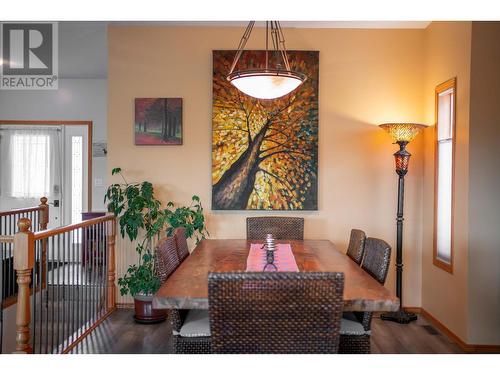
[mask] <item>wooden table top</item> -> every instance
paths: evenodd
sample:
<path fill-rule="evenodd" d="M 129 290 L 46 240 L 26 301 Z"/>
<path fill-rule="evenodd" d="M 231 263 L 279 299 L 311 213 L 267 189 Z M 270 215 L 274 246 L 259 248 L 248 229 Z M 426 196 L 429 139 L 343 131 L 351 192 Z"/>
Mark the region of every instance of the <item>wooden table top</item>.
<path fill-rule="evenodd" d="M 162 286 L 153 299 L 153 308 L 200 309 L 208 309 L 208 272 L 219 272 L 242 271 L 246 270 L 246 262 L 251 243 L 260 241 L 234 240 L 203 240 L 176 270 Z M 342 252 L 338 251 L 330 241 L 324 240 L 288 241 L 277 241 L 291 244 L 293 253 L 300 271 L 344 272 L 345 276 L 344 297 L 344 311 L 395 311 L 400 307 L 398 298 L 373 278 Z"/>

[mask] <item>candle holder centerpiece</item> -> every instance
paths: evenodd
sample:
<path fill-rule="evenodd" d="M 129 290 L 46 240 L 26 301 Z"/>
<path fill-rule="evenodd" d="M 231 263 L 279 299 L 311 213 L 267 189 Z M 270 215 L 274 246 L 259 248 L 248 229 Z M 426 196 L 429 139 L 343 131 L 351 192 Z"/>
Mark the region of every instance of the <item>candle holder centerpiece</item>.
<path fill-rule="evenodd" d="M 274 253 L 276 250 L 276 240 L 273 234 L 267 234 L 264 243 L 262 247 L 265 251 L 266 263 L 263 268 L 263 271 L 277 271 L 277 267 L 274 263 Z"/>

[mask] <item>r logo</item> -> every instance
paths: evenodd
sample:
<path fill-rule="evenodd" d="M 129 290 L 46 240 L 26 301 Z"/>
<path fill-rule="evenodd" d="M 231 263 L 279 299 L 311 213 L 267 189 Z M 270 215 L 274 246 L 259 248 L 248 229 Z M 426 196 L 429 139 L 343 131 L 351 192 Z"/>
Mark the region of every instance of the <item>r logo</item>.
<path fill-rule="evenodd" d="M 0 90 L 42 90 L 58 88 L 58 23 L 39 23 L 15 23 L 0 23 Z"/>
<path fill-rule="evenodd" d="M 52 61 L 53 51 L 53 24 L 3 24 L 3 49 L 2 53 L 5 63 L 3 70 L 3 75 L 51 75 L 53 72 L 53 65 Z"/>

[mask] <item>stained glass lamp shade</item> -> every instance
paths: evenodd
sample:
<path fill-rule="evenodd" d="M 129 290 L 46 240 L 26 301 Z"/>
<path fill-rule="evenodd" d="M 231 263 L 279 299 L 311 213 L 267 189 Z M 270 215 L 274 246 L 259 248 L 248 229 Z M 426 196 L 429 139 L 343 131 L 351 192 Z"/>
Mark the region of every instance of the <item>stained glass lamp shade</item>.
<path fill-rule="evenodd" d="M 378 125 L 384 130 L 389 133 L 395 142 L 404 142 L 409 143 L 418 135 L 420 131 L 427 127 L 426 125 L 413 123 L 386 123 L 384 124 Z"/>

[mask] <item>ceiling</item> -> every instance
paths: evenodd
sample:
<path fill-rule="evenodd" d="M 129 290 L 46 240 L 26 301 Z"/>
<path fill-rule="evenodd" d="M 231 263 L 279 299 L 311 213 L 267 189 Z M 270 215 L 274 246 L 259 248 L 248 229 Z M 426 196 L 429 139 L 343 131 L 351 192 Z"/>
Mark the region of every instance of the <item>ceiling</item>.
<path fill-rule="evenodd" d="M 432 22 L 428 21 L 280 21 L 282 27 L 287 28 L 348 28 L 371 29 L 393 28 L 410 29 L 424 29 Z M 111 24 L 131 26 L 132 25 L 151 25 L 174 26 L 188 26 L 221 27 L 245 27 L 249 21 L 154 21 L 146 22 L 136 21 L 124 22 L 116 21 Z M 265 27 L 265 21 L 257 21 L 254 27 Z"/>
<path fill-rule="evenodd" d="M 58 22 L 59 34 L 59 78 L 107 78 L 107 67 L 108 63 L 107 54 L 107 22 Z"/>
<path fill-rule="evenodd" d="M 239 27 L 243 28 L 247 25 L 248 21 L 174 21 L 166 22 L 59 22 L 59 78 L 107 78 L 107 25 L 139 26 L 146 25 L 171 26 L 185 26 L 194 27 L 198 26 L 211 27 Z M 410 21 L 281 21 L 282 26 L 286 28 L 375 28 L 409 28 L 418 29 L 427 27 L 430 22 Z M 256 27 L 261 27 L 265 25 L 264 21 L 257 21 Z"/>

